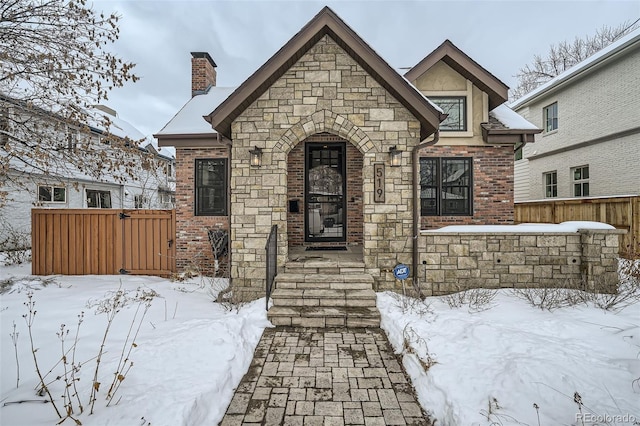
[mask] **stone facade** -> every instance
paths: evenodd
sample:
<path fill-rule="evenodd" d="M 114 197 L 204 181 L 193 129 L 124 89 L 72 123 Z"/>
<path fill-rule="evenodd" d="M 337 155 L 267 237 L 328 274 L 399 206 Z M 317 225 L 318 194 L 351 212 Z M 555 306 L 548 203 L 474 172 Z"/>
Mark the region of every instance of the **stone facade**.
<path fill-rule="evenodd" d="M 616 289 L 617 279 L 618 238 L 626 231 L 614 230 L 580 230 L 576 233 L 452 233 L 432 231 L 424 232 L 419 239 L 421 267 L 419 273 L 423 291 L 431 295 L 447 294 L 466 288 L 497 288 L 566 287 L 589 289 Z"/>
<path fill-rule="evenodd" d="M 326 132 L 339 136 L 355 147 L 362 154 L 363 254 L 367 271 L 378 277 L 380 286 L 392 286 L 394 279 L 390 270 L 399 262 L 411 263 L 412 195 L 412 171 L 409 152 L 420 140 L 420 123 L 411 113 L 328 36 L 324 36 L 279 78 L 232 123 L 231 180 L 231 235 L 233 252 L 232 273 L 235 285 L 255 297 L 264 293 L 264 245 L 272 224 L 279 226 L 278 262 L 283 263 L 288 255 L 287 190 L 287 161 L 290 153 L 298 144 L 314 134 Z M 386 203 L 373 203 L 373 163 L 386 163 Z M 249 151 L 254 145 L 263 149 L 262 166 L 258 168 L 249 166 Z M 392 145 L 403 151 L 401 167 L 389 167 L 389 149 Z"/>
<path fill-rule="evenodd" d="M 208 239 L 208 229 L 229 229 L 229 221 L 228 216 L 195 216 L 195 159 L 228 158 L 228 150 L 225 146 L 216 148 L 178 148 L 176 152 L 176 225 L 177 234 L 176 239 L 176 251 L 177 255 L 176 264 L 178 271 L 191 271 L 210 276 L 215 275 L 213 252 Z"/>

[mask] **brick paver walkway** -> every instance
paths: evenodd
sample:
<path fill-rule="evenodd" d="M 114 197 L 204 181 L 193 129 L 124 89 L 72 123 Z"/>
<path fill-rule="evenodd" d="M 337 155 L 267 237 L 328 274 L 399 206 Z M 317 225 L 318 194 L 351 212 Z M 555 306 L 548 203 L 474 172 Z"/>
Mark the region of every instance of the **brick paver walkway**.
<path fill-rule="evenodd" d="M 384 332 L 378 328 L 349 329 L 345 328 L 329 329 L 288 328 L 279 327 L 266 329 L 256 349 L 252 363 L 237 389 L 222 421 L 222 426 L 249 425 L 370 425 L 432 425 L 417 402 L 411 385 Z"/>

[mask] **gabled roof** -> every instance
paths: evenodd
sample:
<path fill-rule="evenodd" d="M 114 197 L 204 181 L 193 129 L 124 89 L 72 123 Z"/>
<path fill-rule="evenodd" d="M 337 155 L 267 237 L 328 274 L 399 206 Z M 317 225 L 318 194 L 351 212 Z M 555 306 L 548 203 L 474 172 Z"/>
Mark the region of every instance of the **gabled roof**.
<path fill-rule="evenodd" d="M 408 82 L 392 68 L 357 34 L 328 7 L 324 7 L 321 11 L 220 105 L 206 117 L 216 131 L 230 139 L 231 122 L 263 93 L 315 44 L 327 34 L 377 81 L 411 112 L 421 122 L 421 139 L 425 138 L 437 130 L 442 117 L 441 113 Z"/>
<path fill-rule="evenodd" d="M 553 92 L 558 88 L 571 81 L 585 76 L 590 72 L 605 64 L 611 59 L 616 58 L 621 54 L 628 51 L 629 48 L 640 47 L 640 28 L 635 30 L 592 55 L 586 59 L 563 72 L 539 87 L 511 103 L 510 108 L 517 109 L 529 103 L 540 96 Z"/>
<path fill-rule="evenodd" d="M 407 72 L 405 76 L 408 80 L 413 82 L 440 61 L 442 61 L 474 84 L 489 96 L 489 110 L 493 109 L 507 101 L 508 97 L 508 87 L 496 77 L 481 66 L 454 45 L 451 41 L 447 39 L 443 43 Z"/>

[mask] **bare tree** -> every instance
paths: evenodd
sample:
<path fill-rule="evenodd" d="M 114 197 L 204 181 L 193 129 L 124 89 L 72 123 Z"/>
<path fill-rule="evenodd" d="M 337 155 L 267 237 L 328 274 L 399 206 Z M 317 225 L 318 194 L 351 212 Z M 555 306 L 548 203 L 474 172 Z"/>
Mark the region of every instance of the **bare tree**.
<path fill-rule="evenodd" d="M 37 173 L 54 178 L 78 174 L 97 179 L 107 176 L 120 181 L 134 174 L 141 162 L 130 155 L 140 153 L 136 142 L 117 137 L 105 115 L 97 113 L 92 107 L 107 99 L 109 91 L 129 81 L 135 82 L 139 78 L 131 72 L 134 64 L 124 61 L 109 51 L 109 47 L 119 38 L 118 15 L 97 12 L 83 0 L 5 0 L 0 3 L 0 185 L 17 182 L 16 175 L 21 176 Z"/>
<path fill-rule="evenodd" d="M 535 55 L 533 62 L 522 67 L 516 75 L 518 79 L 518 86 L 511 91 L 511 98 L 515 100 L 525 95 L 553 78 L 629 33 L 640 27 L 640 18 L 633 23 L 625 22 L 615 27 L 603 26 L 593 35 L 582 38 L 576 37 L 572 42 L 564 41 L 558 44 L 551 45 L 546 56 Z"/>

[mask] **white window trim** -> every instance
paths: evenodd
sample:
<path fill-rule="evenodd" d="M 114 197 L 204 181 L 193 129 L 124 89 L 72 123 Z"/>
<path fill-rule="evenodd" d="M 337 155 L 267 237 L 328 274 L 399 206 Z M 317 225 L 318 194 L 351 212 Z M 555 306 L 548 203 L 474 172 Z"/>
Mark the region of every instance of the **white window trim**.
<path fill-rule="evenodd" d="M 552 171 L 543 172 L 542 176 L 543 182 L 543 198 L 548 199 L 558 198 L 558 175 L 557 170 L 550 170 Z M 556 182 L 554 185 L 553 183 L 548 186 L 555 186 L 556 191 L 556 195 L 547 196 L 547 185 L 548 187 L 546 180 L 547 175 L 549 175 L 554 174 L 555 172 L 556 178 Z"/>
<path fill-rule="evenodd" d="M 474 126 L 473 117 L 473 85 L 470 80 L 466 80 L 466 90 L 450 91 L 421 91 L 427 97 L 466 97 L 466 107 L 467 131 L 444 131 L 440 132 L 440 138 L 463 137 L 474 137 L 473 130 Z M 486 110 L 487 120 L 488 122 L 488 96 L 487 99 L 487 107 L 482 109 Z M 483 96 L 483 105 L 485 100 Z"/>
<path fill-rule="evenodd" d="M 37 184 L 37 192 L 36 196 L 38 204 L 48 203 L 46 204 L 67 204 L 67 188 L 64 186 L 55 185 L 47 184 Z M 39 197 L 41 187 L 46 187 L 50 189 L 52 200 L 48 201 L 40 200 L 40 195 Z M 54 188 L 60 189 L 64 189 L 64 201 L 54 201 Z"/>
<path fill-rule="evenodd" d="M 559 126 L 559 111 L 558 104 L 557 100 L 542 107 L 542 127 L 543 129 L 542 136 L 550 135 L 558 132 Z M 547 118 L 546 113 L 547 109 L 556 104 L 556 128 L 551 130 L 547 131 Z"/>
<path fill-rule="evenodd" d="M 114 208 L 113 205 L 113 197 L 111 191 L 112 190 L 105 189 L 85 188 L 84 191 L 84 202 L 85 208 L 90 209 L 101 209 L 106 208 L 101 205 L 102 203 L 100 199 L 100 205 L 96 207 L 89 207 L 88 202 L 88 193 L 89 191 L 93 192 L 102 193 L 109 193 L 109 199 L 112 207 L 108 207 L 109 209 Z"/>
<path fill-rule="evenodd" d="M 571 191 L 572 197 L 579 198 L 587 197 L 591 195 L 584 195 L 583 186 L 582 186 L 585 182 L 589 187 L 589 193 L 591 193 L 590 182 L 591 172 L 589 164 L 584 164 L 584 165 L 572 167 L 570 168 L 571 178 Z M 582 178 L 578 180 L 575 179 L 575 171 L 578 169 L 582 169 L 587 168 L 589 171 L 589 178 Z M 575 188 L 576 183 L 577 184 L 581 185 L 581 195 L 576 195 Z"/>

